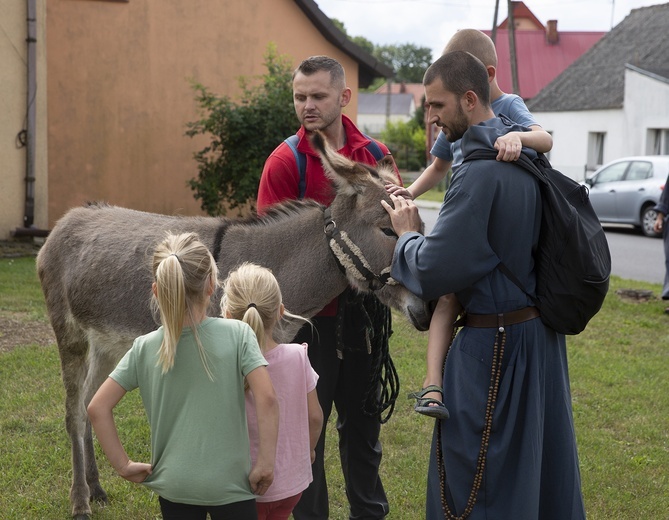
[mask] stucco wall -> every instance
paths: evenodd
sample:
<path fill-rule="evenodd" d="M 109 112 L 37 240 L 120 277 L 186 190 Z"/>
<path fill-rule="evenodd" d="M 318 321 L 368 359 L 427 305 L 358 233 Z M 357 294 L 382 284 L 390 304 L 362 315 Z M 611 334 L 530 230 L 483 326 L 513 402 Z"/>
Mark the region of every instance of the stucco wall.
<path fill-rule="evenodd" d="M 543 128 L 551 133 L 553 137 L 553 147 L 550 153 L 550 160 L 553 166 L 569 177 L 580 181 L 584 179 L 588 153 L 589 132 L 606 132 L 604 151 L 604 163 L 624 155 L 625 143 L 624 114 L 622 110 L 597 110 L 595 111 L 549 112 L 538 112 L 534 114 L 536 119 Z"/>
<path fill-rule="evenodd" d="M 238 93 L 238 78 L 264 74 L 263 56 L 270 41 L 276 42 L 278 53 L 293 56 L 295 65 L 310 55 L 327 54 L 339 60 L 345 67 L 349 84 L 357 92 L 358 63 L 326 41 L 292 0 L 232 0 L 213 2 L 202 0 L 176 0 L 115 2 L 61 0 L 48 3 L 49 190 L 49 220 L 51 225 L 68 209 L 90 200 L 100 200 L 141 210 L 171 214 L 202 214 L 185 181 L 197 175 L 193 153 L 204 146 L 204 142 L 184 137 L 186 123 L 198 117 L 189 80 L 193 79 L 219 94 L 232 95 Z M 355 97 L 345 112 L 355 118 L 358 103 Z"/>
<path fill-rule="evenodd" d="M 0 36 L 0 109 L 2 123 L 0 129 L 0 239 L 9 239 L 13 231 L 24 226 L 26 187 L 26 148 L 18 145 L 18 135 L 26 126 L 28 96 L 27 91 L 28 85 L 27 2 L 2 0 L 0 10 L 2 17 L 2 30 Z M 37 89 L 33 97 L 36 108 L 35 159 L 35 212 L 33 226 L 45 229 L 47 225 L 46 202 L 47 193 L 46 172 L 46 109 L 45 66 L 45 0 L 37 0 L 36 40 L 37 70 Z"/>
<path fill-rule="evenodd" d="M 634 107 L 625 111 L 625 127 L 634 130 L 629 136 L 628 151 L 627 155 L 647 155 L 648 148 L 649 129 L 669 129 L 669 83 L 665 80 L 659 80 L 626 68 L 625 77 L 625 88 L 624 107 Z"/>

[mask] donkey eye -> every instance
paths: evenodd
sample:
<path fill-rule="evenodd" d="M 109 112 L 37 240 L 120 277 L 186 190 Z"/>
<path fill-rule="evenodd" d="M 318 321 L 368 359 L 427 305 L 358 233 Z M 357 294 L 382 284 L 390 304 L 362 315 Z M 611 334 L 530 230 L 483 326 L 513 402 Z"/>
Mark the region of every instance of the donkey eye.
<path fill-rule="evenodd" d="M 381 229 L 384 234 L 390 237 L 398 238 L 398 236 L 395 232 L 393 228 L 383 228 Z"/>

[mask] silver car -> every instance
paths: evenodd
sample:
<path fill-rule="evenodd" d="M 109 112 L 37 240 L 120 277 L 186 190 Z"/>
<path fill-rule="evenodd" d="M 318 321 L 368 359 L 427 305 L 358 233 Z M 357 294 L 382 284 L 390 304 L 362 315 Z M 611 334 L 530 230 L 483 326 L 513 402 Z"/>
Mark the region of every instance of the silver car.
<path fill-rule="evenodd" d="M 643 156 L 622 158 L 611 162 L 601 167 L 584 182 L 589 185 L 590 199 L 597 216 L 602 223 L 632 224 L 645 235 L 651 237 L 659 236 L 652 230 L 657 215 L 653 208 L 659 199 L 669 174 L 669 155 L 663 156 Z"/>

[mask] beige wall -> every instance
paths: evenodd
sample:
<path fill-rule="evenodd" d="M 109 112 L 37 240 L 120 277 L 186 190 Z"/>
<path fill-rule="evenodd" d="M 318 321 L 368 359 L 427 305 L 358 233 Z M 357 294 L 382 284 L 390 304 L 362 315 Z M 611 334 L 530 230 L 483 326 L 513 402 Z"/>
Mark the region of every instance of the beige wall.
<path fill-rule="evenodd" d="M 201 83 L 217 93 L 231 95 L 238 91 L 238 77 L 264 74 L 263 57 L 269 41 L 276 42 L 278 53 L 293 56 L 295 65 L 310 55 L 327 54 L 339 60 L 346 69 L 350 86 L 357 92 L 357 63 L 326 41 L 292 0 L 189 0 L 131 0 L 127 2 L 60 0 L 47 3 L 48 36 L 49 168 L 49 221 L 51 226 L 68 209 L 91 200 L 98 200 L 142 210 L 170 214 L 201 214 L 198 203 L 186 185 L 187 180 L 197 175 L 197 165 L 191 156 L 205 144 L 184 136 L 186 123 L 198 118 L 189 78 Z M 357 97 L 346 112 L 354 116 L 357 111 Z"/>
<path fill-rule="evenodd" d="M 0 112 L 0 217 L 0 239 L 8 239 L 15 230 L 24 226 L 26 186 L 25 182 L 27 149 L 17 147 L 17 136 L 22 129 L 26 128 L 28 75 L 27 70 L 28 57 L 27 34 L 27 1 L 0 0 L 0 11 L 2 15 L 2 31 L 0 35 Z M 46 170 L 47 161 L 46 150 L 45 24 L 45 0 L 37 0 L 36 44 L 37 58 L 37 89 L 35 95 L 37 122 L 35 138 L 35 215 L 33 226 L 44 229 L 47 225 L 46 201 L 47 195 Z"/>

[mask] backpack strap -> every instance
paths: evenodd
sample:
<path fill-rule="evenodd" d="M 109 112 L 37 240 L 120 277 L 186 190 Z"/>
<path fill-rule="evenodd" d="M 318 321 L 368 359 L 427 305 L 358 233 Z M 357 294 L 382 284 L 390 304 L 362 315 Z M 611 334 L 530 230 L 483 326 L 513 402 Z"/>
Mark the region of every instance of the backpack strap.
<path fill-rule="evenodd" d="M 306 155 L 296 150 L 299 142 L 299 136 L 295 134 L 284 140 L 294 154 L 299 176 L 298 193 L 299 191 L 298 198 L 303 200 L 306 189 Z M 362 135 L 371 142 L 365 146 L 372 154 L 377 162 L 381 160 L 385 155 L 385 154 L 377 142 L 373 139 L 363 133 Z"/>
<path fill-rule="evenodd" d="M 362 135 L 367 139 L 371 141 L 366 147 L 368 151 L 372 154 L 377 162 L 381 160 L 385 155 L 385 154 L 382 150 L 379 145 L 375 140 L 363 133 Z"/>
<path fill-rule="evenodd" d="M 283 140 L 290 148 L 294 155 L 299 176 L 299 182 L 298 187 L 299 193 L 298 198 L 300 199 L 304 198 L 304 194 L 306 189 L 306 156 L 297 150 L 297 146 L 299 142 L 299 136 L 295 134 Z"/>

